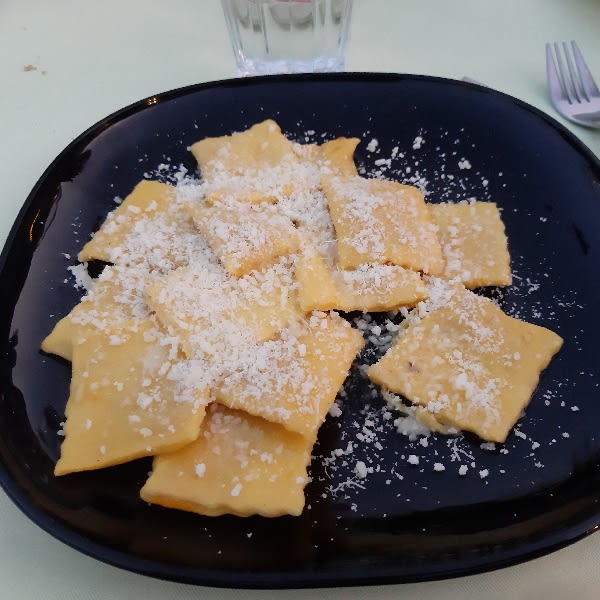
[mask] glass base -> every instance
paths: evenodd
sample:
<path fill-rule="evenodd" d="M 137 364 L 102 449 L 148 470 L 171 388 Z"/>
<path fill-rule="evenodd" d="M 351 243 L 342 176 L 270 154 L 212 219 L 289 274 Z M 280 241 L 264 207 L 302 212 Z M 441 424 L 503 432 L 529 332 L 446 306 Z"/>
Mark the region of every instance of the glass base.
<path fill-rule="evenodd" d="M 238 61 L 238 74 L 243 77 L 249 76 L 290 73 L 331 72 L 339 72 L 344 70 L 344 59 L 325 57 L 318 57 L 311 60 L 279 60 L 267 61 L 259 59 L 245 59 L 242 61 Z"/>

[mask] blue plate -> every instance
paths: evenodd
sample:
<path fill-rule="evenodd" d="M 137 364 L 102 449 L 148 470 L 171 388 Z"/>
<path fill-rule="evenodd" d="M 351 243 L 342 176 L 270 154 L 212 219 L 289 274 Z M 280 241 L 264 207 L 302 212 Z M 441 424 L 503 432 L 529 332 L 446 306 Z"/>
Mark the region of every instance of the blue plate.
<path fill-rule="evenodd" d="M 505 566 L 555 550 L 596 530 L 600 521 L 600 433 L 598 341 L 600 337 L 600 163 L 585 146 L 554 120 L 529 105 L 495 91 L 467 83 L 425 77 L 378 74 L 343 74 L 269 77 L 211 83 L 163 93 L 130 106 L 94 125 L 66 148 L 41 177 L 24 204 L 0 259 L 0 481 L 11 498 L 39 526 L 80 551 L 122 568 L 162 578 L 213 586 L 274 588 L 395 583 L 457 576 Z M 504 446 L 488 447 L 469 436 L 454 438 L 434 435 L 425 442 L 400 436 L 382 410 L 383 402 L 354 367 L 341 399 L 342 416 L 328 419 L 319 434 L 304 513 L 298 518 L 208 518 L 145 504 L 137 495 L 151 465 L 148 459 L 100 471 L 55 478 L 52 473 L 59 452 L 61 424 L 69 387 L 70 365 L 39 350 L 40 341 L 80 298 L 67 271 L 79 249 L 113 207 L 115 195 L 125 196 L 144 175 L 173 176 L 172 168 L 159 169 L 160 163 L 196 169 L 187 147 L 198 139 L 243 129 L 268 117 L 275 118 L 288 136 L 303 143 L 343 135 L 362 138 L 355 158 L 364 172 L 421 184 L 430 202 L 476 198 L 498 202 L 507 228 L 516 284 L 505 290 L 487 290 L 508 313 L 555 330 L 566 339 L 563 348 L 544 373 L 530 405 Z M 370 344 L 360 360 L 374 362 L 379 350 Z M 354 474 L 359 460 L 371 471 L 364 480 Z"/>

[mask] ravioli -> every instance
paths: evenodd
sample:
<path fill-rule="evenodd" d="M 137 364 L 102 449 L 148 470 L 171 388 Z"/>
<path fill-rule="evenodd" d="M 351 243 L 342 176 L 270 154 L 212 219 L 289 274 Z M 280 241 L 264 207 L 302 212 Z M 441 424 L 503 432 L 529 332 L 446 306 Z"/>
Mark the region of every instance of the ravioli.
<path fill-rule="evenodd" d="M 356 268 L 365 263 L 393 264 L 429 274 L 438 275 L 444 271 L 444 261 L 436 227 L 431 220 L 428 208 L 421 193 L 417 188 L 392 181 L 358 177 L 333 177 L 324 180 L 323 186 L 336 232 L 339 264 L 344 269 Z"/>
<path fill-rule="evenodd" d="M 509 286 L 512 281 L 508 244 L 503 224 L 496 204 L 491 202 L 471 202 L 452 204 L 430 204 L 431 215 L 439 230 L 438 234 L 445 259 L 444 278 L 460 281 L 468 288 L 487 286 Z"/>
<path fill-rule="evenodd" d="M 477 434 L 482 439 L 495 442 L 504 442 L 511 429 L 529 402 L 543 370 L 562 345 L 562 338 L 548 329 L 518 320 L 505 314 L 491 301 L 454 284 L 448 287 L 440 299 L 429 307 L 425 304 L 413 317 L 383 358 L 369 368 L 368 375 L 371 380 L 391 391 L 400 394 L 416 405 L 426 408 L 440 423 Z M 418 313 L 426 313 L 419 319 Z"/>
<path fill-rule="evenodd" d="M 298 248 L 299 236 L 291 220 L 269 204 L 250 205 L 231 200 L 207 205 L 198 203 L 192 204 L 189 210 L 199 231 L 220 260 L 227 272 L 234 276 L 239 277 L 257 269 L 268 267 L 278 258 L 290 254 Z"/>
<path fill-rule="evenodd" d="M 153 321 L 148 320 L 101 331 L 88 331 L 86 338 L 73 347 L 73 371 L 64 427 L 65 438 L 61 446 L 61 454 L 55 468 L 56 475 L 101 468 L 180 448 L 197 439 L 209 396 L 208 389 L 194 382 L 192 372 L 172 348 L 160 342 L 164 335 Z"/>
<path fill-rule="evenodd" d="M 142 294 L 144 285 L 148 280 L 147 272 L 120 266 L 107 266 L 98 278 L 94 281 L 90 290 L 72 310 L 56 324 L 51 333 L 42 341 L 41 350 L 57 355 L 71 362 L 73 345 L 85 340 L 88 335 L 129 324 L 137 319 L 147 319 L 149 313 Z"/>
<path fill-rule="evenodd" d="M 180 338 L 183 348 L 188 356 L 208 356 L 228 358 L 236 348 L 243 348 L 271 338 L 290 323 L 302 318 L 303 314 L 298 305 L 294 284 L 292 266 L 285 258 L 265 270 L 253 272 L 239 279 L 229 276 L 222 267 L 199 263 L 174 270 L 163 278 L 150 283 L 146 288 L 147 303 L 156 313 L 161 322 Z"/>
<path fill-rule="evenodd" d="M 304 488 L 308 481 L 307 466 L 310 461 L 313 440 L 287 430 L 281 426 L 243 412 L 231 410 L 216 403 L 210 405 L 197 440 L 178 451 L 155 456 L 151 475 L 139 493 L 144 501 L 210 516 L 229 514 L 245 517 L 257 514 L 267 517 L 301 514 L 304 506 Z"/>
<path fill-rule="evenodd" d="M 372 264 L 364 264 L 355 269 L 345 270 L 338 267 L 330 267 L 322 256 L 312 246 L 306 246 L 296 263 L 296 278 L 298 282 L 298 297 L 301 308 L 307 311 L 316 310 L 326 310 L 378 312 L 394 310 L 403 307 L 411 307 L 427 297 L 427 289 L 418 273 L 396 265 Z"/>
<path fill-rule="evenodd" d="M 361 333 L 335 314 L 316 313 L 305 321 L 282 331 L 277 338 L 263 343 L 251 349 L 241 360 L 237 370 L 228 374 L 216 388 L 216 397 L 223 404 L 231 408 L 238 409 L 282 425 L 288 429 L 314 439 L 349 371 L 351 365 L 364 343 Z"/>
<path fill-rule="evenodd" d="M 268 119 L 245 130 L 227 136 L 209 137 L 194 143 L 190 148 L 199 165 L 202 177 L 206 183 L 206 200 L 210 201 L 231 198 L 247 202 L 275 202 L 282 196 L 291 194 L 296 188 L 305 186 L 305 181 L 293 181 L 294 168 L 300 165 L 293 143 L 284 136 L 279 126 L 275 121 Z"/>

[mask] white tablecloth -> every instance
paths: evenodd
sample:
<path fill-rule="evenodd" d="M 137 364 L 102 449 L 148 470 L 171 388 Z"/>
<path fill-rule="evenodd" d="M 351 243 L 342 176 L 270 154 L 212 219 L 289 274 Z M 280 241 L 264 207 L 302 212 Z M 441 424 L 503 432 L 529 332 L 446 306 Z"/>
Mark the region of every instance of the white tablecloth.
<path fill-rule="evenodd" d="M 235 68 L 218 0 L 173 0 L 169 2 L 143 2 L 139 0 L 104 0 L 100 2 L 57 0 L 6 0 L 0 3 L 0 218 L 0 241 L 4 241 L 21 205 L 43 170 L 70 141 L 93 123 L 121 107 L 158 92 L 191 84 L 235 76 Z M 554 115 L 545 92 L 544 41 L 577 39 L 600 81 L 600 2 L 596 0 L 506 0 L 502 2 L 460 1 L 356 0 L 347 58 L 347 71 L 407 72 L 458 78 L 467 75 L 528 102 Z M 80 600 L 119 598 L 161 599 L 308 598 L 316 594 L 310 591 L 260 592 L 200 588 L 155 580 L 113 568 L 74 551 L 36 527 L 0 491 L 0 597 L 17 599 Z M 430 599 L 511 598 L 598 598 L 600 586 L 600 536 L 595 535 L 548 556 L 495 572 L 445 581 L 407 585 L 318 591 L 320 598 L 426 598 Z M 565 123 L 600 157 L 600 133 Z"/>

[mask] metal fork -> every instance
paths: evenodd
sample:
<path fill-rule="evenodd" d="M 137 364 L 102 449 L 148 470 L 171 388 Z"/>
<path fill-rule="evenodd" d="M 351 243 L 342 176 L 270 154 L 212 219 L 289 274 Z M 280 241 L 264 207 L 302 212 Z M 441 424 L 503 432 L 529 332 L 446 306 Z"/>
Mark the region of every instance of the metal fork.
<path fill-rule="evenodd" d="M 571 41 L 572 57 L 566 42 L 562 42 L 562 53 L 558 43 L 546 43 L 546 61 L 548 88 L 551 101 L 557 111 L 568 119 L 581 125 L 593 128 L 600 128 L 600 91 L 594 80 L 578 46 L 575 41 Z"/>

